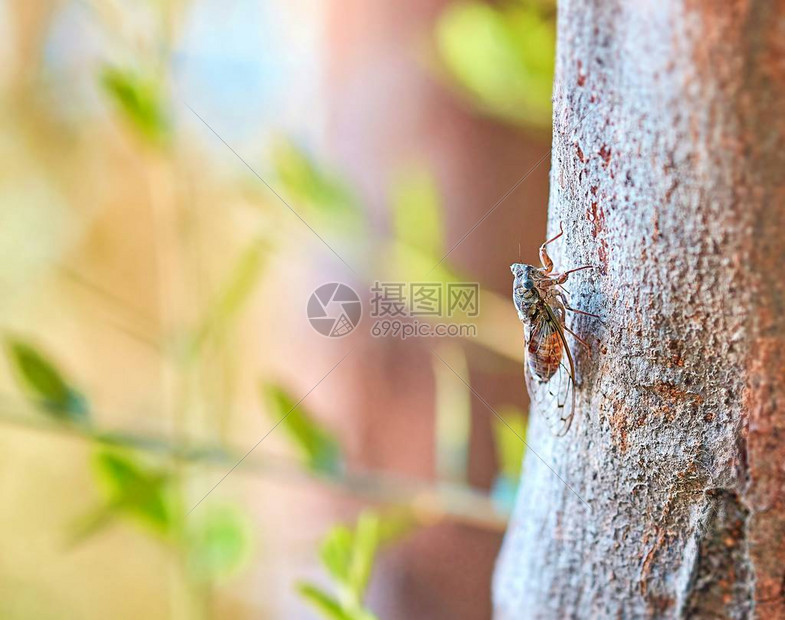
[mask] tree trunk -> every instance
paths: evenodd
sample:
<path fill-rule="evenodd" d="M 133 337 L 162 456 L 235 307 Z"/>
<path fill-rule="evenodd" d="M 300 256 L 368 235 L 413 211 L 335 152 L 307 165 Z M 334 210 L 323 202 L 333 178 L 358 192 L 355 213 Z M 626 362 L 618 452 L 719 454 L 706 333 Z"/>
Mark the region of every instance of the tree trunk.
<path fill-rule="evenodd" d="M 534 406 L 518 503 L 496 570 L 494 592 L 497 618 L 785 618 L 785 247 L 785 2 L 770 0 L 727 2 L 667 0 L 640 2 L 560 0 L 549 222 L 552 233 L 563 221 L 566 235 L 554 247 L 557 269 L 592 263 L 599 269 L 573 275 L 569 284 L 573 306 L 603 315 L 603 323 L 584 316 L 572 316 L 567 323 L 593 346 L 591 358 L 574 345 L 578 387 L 575 422 L 565 438 L 553 437 Z"/>

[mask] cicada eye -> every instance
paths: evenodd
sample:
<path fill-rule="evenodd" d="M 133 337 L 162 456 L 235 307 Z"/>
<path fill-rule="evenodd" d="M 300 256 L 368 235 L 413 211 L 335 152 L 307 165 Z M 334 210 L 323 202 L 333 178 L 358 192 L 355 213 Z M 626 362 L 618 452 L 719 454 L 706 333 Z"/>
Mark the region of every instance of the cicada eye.
<path fill-rule="evenodd" d="M 533 280 L 529 279 L 526 279 L 523 283 L 523 287 L 527 290 L 531 290 L 535 287 L 534 286 Z"/>

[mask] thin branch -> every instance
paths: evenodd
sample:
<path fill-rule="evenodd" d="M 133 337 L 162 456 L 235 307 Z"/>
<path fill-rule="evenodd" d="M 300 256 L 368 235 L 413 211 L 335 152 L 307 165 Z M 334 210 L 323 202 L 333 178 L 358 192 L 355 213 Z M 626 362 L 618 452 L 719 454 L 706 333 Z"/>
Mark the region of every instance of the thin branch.
<path fill-rule="evenodd" d="M 350 496 L 381 505 L 406 506 L 421 524 L 430 524 L 443 520 L 449 520 L 485 530 L 504 532 L 508 516 L 498 509 L 487 495 L 462 484 L 431 482 L 369 470 L 357 472 L 330 473 L 309 470 L 296 460 L 267 454 L 254 454 L 243 460 L 237 471 L 257 476 L 269 476 L 303 484 L 318 484 Z M 206 465 L 222 469 L 236 464 L 242 456 L 241 452 L 216 444 L 184 444 L 159 435 L 146 435 L 123 431 L 104 430 L 50 421 L 32 406 L 4 398 L 0 403 L 0 423 L 32 431 L 95 442 L 102 445 L 120 447 L 178 460 L 186 464 Z"/>

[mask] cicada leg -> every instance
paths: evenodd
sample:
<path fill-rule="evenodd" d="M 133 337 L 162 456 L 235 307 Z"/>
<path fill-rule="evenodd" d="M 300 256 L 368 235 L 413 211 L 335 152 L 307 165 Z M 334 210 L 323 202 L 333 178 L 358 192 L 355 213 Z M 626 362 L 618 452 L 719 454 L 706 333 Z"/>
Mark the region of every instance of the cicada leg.
<path fill-rule="evenodd" d="M 566 304 L 564 304 L 564 308 L 569 311 L 594 318 L 601 319 L 601 316 L 596 314 L 591 313 L 573 308 Z"/>
<path fill-rule="evenodd" d="M 547 275 L 551 273 L 553 269 L 553 262 L 547 251 L 546 246 L 560 238 L 563 234 L 563 227 L 561 221 L 559 224 L 560 232 L 552 238 L 542 244 L 539 249 L 539 254 L 542 266 L 542 270 L 545 275 Z"/>
<path fill-rule="evenodd" d="M 550 276 L 556 284 L 559 285 L 563 284 L 567 279 L 570 274 L 583 270 L 588 269 L 592 269 L 597 268 L 593 265 L 583 265 L 559 274 L 554 274 Z"/>
<path fill-rule="evenodd" d="M 563 292 L 559 291 L 556 296 L 560 304 L 563 309 L 568 311 L 598 319 L 601 319 L 601 316 L 596 314 L 591 313 L 571 307 L 569 304 L 566 296 Z"/>
<path fill-rule="evenodd" d="M 586 349 L 587 353 L 590 357 L 592 352 L 591 347 L 587 342 L 575 333 L 575 332 L 565 325 L 564 324 L 563 329 L 572 335 L 576 340 L 579 343 Z"/>

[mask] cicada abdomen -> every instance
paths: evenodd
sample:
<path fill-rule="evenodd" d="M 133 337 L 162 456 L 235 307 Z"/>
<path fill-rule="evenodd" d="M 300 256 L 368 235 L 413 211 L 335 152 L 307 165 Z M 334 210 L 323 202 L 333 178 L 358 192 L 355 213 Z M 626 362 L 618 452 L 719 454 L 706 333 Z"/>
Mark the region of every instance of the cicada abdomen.
<path fill-rule="evenodd" d="M 551 321 L 545 320 L 535 321 L 525 326 L 525 337 L 529 369 L 537 379 L 543 382 L 549 381 L 558 370 L 561 363 L 564 351 L 564 346 L 560 334 Z"/>
<path fill-rule="evenodd" d="M 553 432 L 560 436 L 565 434 L 569 429 L 574 415 L 575 381 L 572 356 L 557 315 L 549 311 L 544 301 L 540 300 L 542 311 L 535 314 L 529 321 L 524 323 L 525 343 L 525 375 L 527 388 L 531 399 L 545 415 Z"/>

